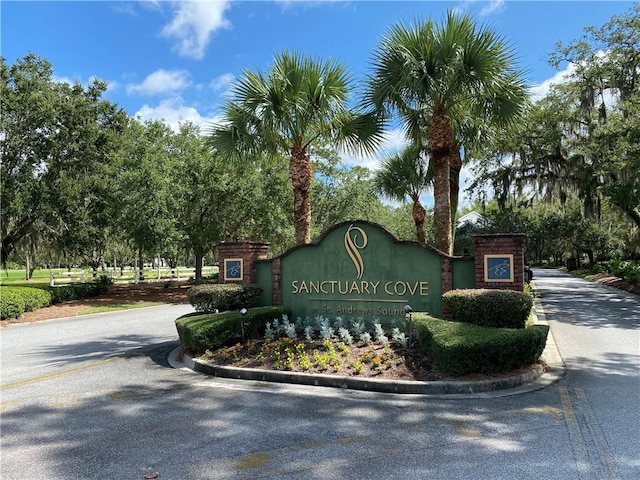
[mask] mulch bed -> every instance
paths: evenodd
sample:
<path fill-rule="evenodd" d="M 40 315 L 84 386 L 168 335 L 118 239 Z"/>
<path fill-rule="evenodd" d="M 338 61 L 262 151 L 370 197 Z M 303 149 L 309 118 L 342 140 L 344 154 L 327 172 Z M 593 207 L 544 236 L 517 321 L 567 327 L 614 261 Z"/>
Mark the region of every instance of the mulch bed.
<path fill-rule="evenodd" d="M 600 283 L 622 290 L 638 295 L 640 295 L 640 283 L 632 284 L 627 280 L 612 276 L 608 274 L 600 274 L 588 278 L 588 280 L 593 281 Z"/>
<path fill-rule="evenodd" d="M 118 304 L 132 304 L 140 302 L 183 303 L 188 303 L 186 292 L 192 285 L 184 283 L 170 282 L 172 283 L 157 282 L 159 283 L 133 284 L 122 284 L 112 285 L 106 294 L 79 300 L 74 300 L 24 313 L 18 319 L 8 319 L 0 321 L 1 326 L 19 323 L 29 323 L 51 319 L 73 317 L 90 307 Z"/>

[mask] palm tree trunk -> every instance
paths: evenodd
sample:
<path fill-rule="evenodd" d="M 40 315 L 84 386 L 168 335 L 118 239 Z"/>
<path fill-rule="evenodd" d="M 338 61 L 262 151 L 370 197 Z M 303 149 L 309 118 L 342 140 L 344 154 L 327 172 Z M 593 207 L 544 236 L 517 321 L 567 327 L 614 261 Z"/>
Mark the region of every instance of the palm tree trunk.
<path fill-rule="evenodd" d="M 455 243 L 455 215 L 456 217 L 459 201 L 460 175 L 463 163 L 461 157 L 459 147 L 454 147 L 451 152 L 450 161 L 450 199 L 451 219 L 452 243 Z"/>
<path fill-rule="evenodd" d="M 434 168 L 434 223 L 435 247 L 444 253 L 450 255 L 452 251 L 451 224 L 450 193 L 450 178 L 449 157 L 453 143 L 453 133 L 450 118 L 441 110 L 435 112 L 431 120 L 428 131 L 428 140 L 431 151 Z"/>
<path fill-rule="evenodd" d="M 415 225 L 418 242 L 422 243 L 426 243 L 425 223 L 426 215 L 426 211 L 424 207 L 420 203 L 419 199 L 414 199 L 414 201 L 412 209 L 412 213 Z"/>
<path fill-rule="evenodd" d="M 312 178 L 313 176 L 311 162 L 307 151 L 304 146 L 294 146 L 291 151 L 291 156 L 289 168 L 289 178 L 292 186 L 294 197 L 294 221 L 295 239 L 297 245 L 310 243 L 311 239 L 310 231 L 311 219 L 311 207 L 310 203 Z"/>

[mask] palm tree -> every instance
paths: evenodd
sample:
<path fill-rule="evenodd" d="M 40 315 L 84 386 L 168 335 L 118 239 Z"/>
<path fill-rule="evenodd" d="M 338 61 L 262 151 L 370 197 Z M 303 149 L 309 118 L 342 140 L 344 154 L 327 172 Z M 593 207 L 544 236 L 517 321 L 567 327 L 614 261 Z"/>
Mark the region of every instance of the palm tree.
<path fill-rule="evenodd" d="M 416 229 L 417 238 L 419 242 L 426 243 L 425 225 L 426 211 L 420 201 L 420 196 L 432 183 L 432 172 L 422 158 L 420 146 L 411 146 L 406 148 L 401 153 L 389 156 L 382 160 L 380 168 L 376 173 L 374 180 L 375 188 L 383 195 L 391 200 L 404 202 L 408 196 L 412 202 L 412 214 Z"/>
<path fill-rule="evenodd" d="M 450 161 L 456 140 L 463 141 L 455 133 L 456 115 L 479 119 L 499 116 L 504 119 L 517 115 L 526 96 L 519 71 L 515 70 L 515 57 L 504 40 L 485 27 L 478 27 L 468 15 L 461 16 L 449 11 L 445 25 L 436 25 L 430 20 L 413 27 L 400 24 L 393 27 L 374 52 L 374 72 L 370 80 L 365 104 L 372 106 L 385 118 L 397 112 L 408 136 L 420 142 L 426 141 L 431 154 L 434 172 L 434 221 L 436 248 L 450 254 L 452 250 L 452 217 L 450 207 Z"/>
<path fill-rule="evenodd" d="M 347 97 L 350 87 L 349 75 L 343 65 L 329 61 L 322 63 L 311 58 L 285 52 L 277 55 L 268 73 L 245 71 L 242 79 L 235 85 L 231 101 L 224 106 L 224 121 L 213 127 L 210 138 L 213 147 L 219 151 L 239 157 L 260 157 L 263 153 L 289 156 L 289 176 L 294 196 L 294 224 L 296 244 L 310 243 L 311 206 L 310 202 L 313 173 L 309 147 L 315 142 L 340 146 L 349 151 L 361 153 L 373 153 L 382 138 L 380 123 L 374 114 L 360 114 L 348 108 Z"/>

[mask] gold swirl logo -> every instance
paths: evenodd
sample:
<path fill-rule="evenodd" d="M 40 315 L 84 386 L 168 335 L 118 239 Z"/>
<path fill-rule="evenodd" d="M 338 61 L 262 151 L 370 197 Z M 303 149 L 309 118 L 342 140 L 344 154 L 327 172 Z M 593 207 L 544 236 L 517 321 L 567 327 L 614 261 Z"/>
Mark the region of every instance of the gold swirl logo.
<path fill-rule="evenodd" d="M 364 272 L 364 263 L 359 251 L 367 246 L 368 239 L 365 231 L 358 227 L 350 225 L 346 232 L 344 239 L 345 247 L 346 251 L 356 267 L 357 274 L 357 278 L 361 279 Z"/>

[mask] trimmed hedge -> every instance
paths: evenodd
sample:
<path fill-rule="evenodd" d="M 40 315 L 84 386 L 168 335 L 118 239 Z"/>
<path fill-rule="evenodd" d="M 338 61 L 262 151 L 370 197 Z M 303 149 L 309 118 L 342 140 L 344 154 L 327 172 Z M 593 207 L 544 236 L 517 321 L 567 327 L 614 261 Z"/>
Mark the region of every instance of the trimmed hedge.
<path fill-rule="evenodd" d="M 52 295 L 50 291 L 39 288 L 29 287 L 12 287 L 20 290 L 19 291 L 25 301 L 25 312 L 36 310 L 36 309 L 48 306 L 52 303 Z"/>
<path fill-rule="evenodd" d="M 239 310 L 242 308 L 248 308 L 254 305 L 262 293 L 263 289 L 257 285 L 249 284 L 203 284 L 190 288 L 187 292 L 188 300 L 197 312 L 205 312 L 212 313 L 216 310 L 221 312 L 226 311 Z"/>
<path fill-rule="evenodd" d="M 108 276 L 100 276 L 97 282 L 78 284 L 73 284 L 57 287 L 53 287 L 49 290 L 52 296 L 52 304 L 60 303 L 65 301 L 74 300 L 101 295 L 107 293 L 109 287 L 113 282 Z"/>
<path fill-rule="evenodd" d="M 16 318 L 23 313 L 47 306 L 51 304 L 52 296 L 49 290 L 31 287 L 14 286 L 8 287 L 5 286 L 0 288 L 0 319 Z"/>
<path fill-rule="evenodd" d="M 57 287 L 40 288 L 19 286 L 4 286 L 0 287 L 0 319 L 16 318 L 23 313 L 54 304 L 103 294 L 107 292 L 109 285 L 113 282 L 107 277 L 102 275 L 96 283 L 74 284 Z"/>
<path fill-rule="evenodd" d="M 533 306 L 533 296 L 528 293 L 510 290 L 468 289 L 460 289 L 447 292 L 442 296 L 450 308 L 455 321 L 475 324 L 483 326 L 503 328 L 524 328 Z"/>
<path fill-rule="evenodd" d="M 24 298 L 17 288 L 11 287 L 2 287 L 0 290 L 0 319 L 15 318 L 25 312 L 25 302 Z"/>
<path fill-rule="evenodd" d="M 239 311 L 229 311 L 217 314 L 202 314 L 196 313 L 183 316 L 176 320 L 176 326 L 183 350 L 196 355 L 204 354 L 207 349 L 214 349 L 227 345 L 231 345 L 241 340 L 240 317 Z M 276 307 L 268 306 L 249 309 L 244 317 L 245 329 L 245 338 L 261 338 L 264 334 L 266 323 L 281 318 L 283 314 L 291 315 L 290 309 L 283 307 Z"/>
<path fill-rule="evenodd" d="M 536 362 L 544 350 L 549 329 L 548 325 L 536 325 L 523 329 L 489 328 L 471 324 L 438 319 L 423 313 L 414 313 L 415 338 L 423 352 L 445 373 L 452 376 L 461 376 L 473 373 L 483 373 L 488 374 L 509 371 Z"/>

